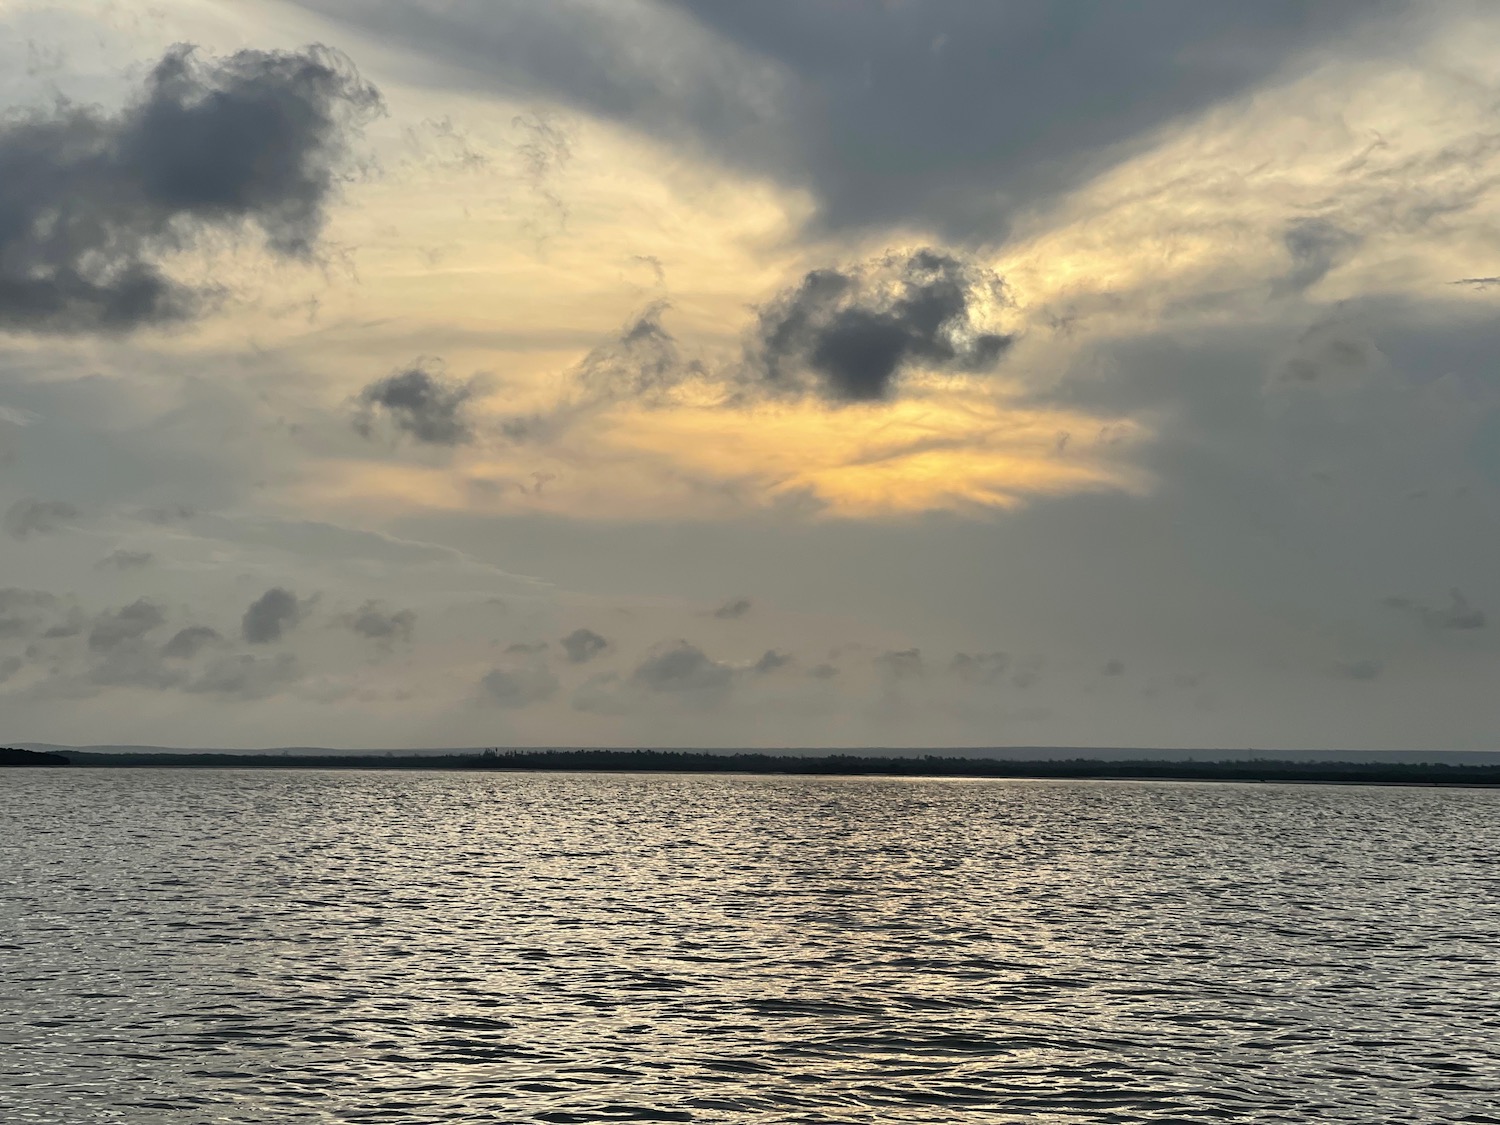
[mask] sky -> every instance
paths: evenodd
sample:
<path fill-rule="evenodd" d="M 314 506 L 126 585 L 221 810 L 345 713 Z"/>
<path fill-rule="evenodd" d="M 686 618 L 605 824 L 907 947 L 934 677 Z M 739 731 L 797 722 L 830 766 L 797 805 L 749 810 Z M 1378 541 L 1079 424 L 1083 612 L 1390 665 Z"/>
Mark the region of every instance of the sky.
<path fill-rule="evenodd" d="M 1478 1 L 1115 0 L 553 0 L 0 0 L 0 739 L 82 745 L 413 747 L 463 746 L 932 747 L 1029 745 L 1319 749 L 1500 749 L 1500 322 L 1500 6 Z"/>

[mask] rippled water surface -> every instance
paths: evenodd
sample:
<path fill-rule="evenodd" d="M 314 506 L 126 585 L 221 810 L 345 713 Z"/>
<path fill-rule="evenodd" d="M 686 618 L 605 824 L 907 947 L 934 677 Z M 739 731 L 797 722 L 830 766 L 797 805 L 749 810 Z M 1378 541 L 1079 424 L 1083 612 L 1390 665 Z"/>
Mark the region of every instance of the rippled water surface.
<path fill-rule="evenodd" d="M 684 776 L 72 769 L 4 771 L 0 781 L 0 1119 L 8 1123 L 773 1121 L 802 1122 L 1079 1121 L 1500 1122 L 1500 793 L 1460 790 L 1167 783 L 980 782 Z"/>

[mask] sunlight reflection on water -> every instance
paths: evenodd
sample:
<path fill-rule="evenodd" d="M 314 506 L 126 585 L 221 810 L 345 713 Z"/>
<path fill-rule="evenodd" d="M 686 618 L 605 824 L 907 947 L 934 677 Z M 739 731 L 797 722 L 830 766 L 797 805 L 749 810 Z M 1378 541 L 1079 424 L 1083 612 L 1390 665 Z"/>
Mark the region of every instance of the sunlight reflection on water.
<path fill-rule="evenodd" d="M 0 1116 L 7 1122 L 426 1122 L 702 1120 L 953 1122 L 974 1116 L 1035 1121 L 1500 1121 L 1500 793 L 1463 790 L 1178 783 L 980 782 L 706 776 L 71 769 L 7 771 L 0 784 Z"/>

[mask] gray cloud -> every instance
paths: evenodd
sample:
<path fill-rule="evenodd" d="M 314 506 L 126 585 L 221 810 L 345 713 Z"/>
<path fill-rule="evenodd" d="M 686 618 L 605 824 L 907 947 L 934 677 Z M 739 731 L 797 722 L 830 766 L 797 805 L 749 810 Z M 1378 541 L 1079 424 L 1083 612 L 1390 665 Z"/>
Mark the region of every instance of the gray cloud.
<path fill-rule="evenodd" d="M 1384 669 L 1383 664 L 1379 661 L 1371 659 L 1362 659 L 1342 663 L 1336 666 L 1335 673 L 1340 677 L 1363 682 L 1374 681 L 1382 676 Z"/>
<path fill-rule="evenodd" d="M 55 595 L 45 591 L 8 587 L 0 589 L 0 638 L 28 636 L 40 626 L 48 611 L 54 610 L 60 604 Z"/>
<path fill-rule="evenodd" d="M 507 654 L 520 655 L 535 655 L 545 652 L 549 646 L 548 642 L 540 641 L 536 642 L 516 642 L 508 645 L 504 650 Z"/>
<path fill-rule="evenodd" d="M 784 393 L 815 393 L 834 402 L 874 401 L 890 397 L 904 371 L 918 365 L 950 370 L 981 371 L 992 368 L 1011 344 L 1011 336 L 980 329 L 983 313 L 1005 303 L 1003 281 L 989 269 L 950 253 L 926 248 L 894 252 L 850 268 L 814 270 L 763 308 L 747 356 L 750 374 L 766 388 Z"/>
<path fill-rule="evenodd" d="M 837 666 L 828 662 L 824 662 L 814 666 L 808 670 L 808 675 L 812 678 L 822 680 L 832 679 L 839 674 L 839 670 Z"/>
<path fill-rule="evenodd" d="M 292 592 L 280 587 L 275 587 L 268 590 L 248 607 L 242 619 L 242 635 L 247 642 L 254 644 L 271 643 L 280 640 L 285 631 L 295 626 L 304 614 L 304 607 Z"/>
<path fill-rule="evenodd" d="M 189 626 L 178 631 L 162 646 L 161 653 L 164 657 L 187 660 L 195 657 L 204 647 L 219 643 L 223 638 L 217 630 L 207 626 Z"/>
<path fill-rule="evenodd" d="M 919 649 L 912 648 L 906 650 L 888 651 L 877 655 L 874 660 L 876 666 L 889 680 L 896 681 L 922 676 L 925 672 L 925 664 Z"/>
<path fill-rule="evenodd" d="M 15 502 L 8 508 L 3 519 L 3 525 L 6 532 L 15 538 L 23 539 L 33 534 L 44 534 L 58 530 L 80 517 L 82 513 L 72 504 L 64 501 L 52 500 L 23 499 Z"/>
<path fill-rule="evenodd" d="M 974 654 L 959 652 L 954 655 L 949 667 L 952 673 L 965 681 L 976 684 L 992 684 L 1002 680 L 1012 664 L 1009 655 L 1003 652 L 995 652 Z"/>
<path fill-rule="evenodd" d="M 1404 596 L 1393 596 L 1386 599 L 1384 603 L 1387 607 L 1411 614 L 1429 628 L 1439 630 L 1474 630 L 1486 628 L 1487 618 L 1483 611 L 1471 606 L 1461 591 L 1455 588 L 1449 592 L 1449 604 L 1445 607 L 1431 607 Z"/>
<path fill-rule="evenodd" d="M 415 611 L 405 609 L 388 612 L 377 601 L 367 601 L 354 612 L 343 616 L 340 621 L 358 635 L 385 644 L 397 641 L 411 641 L 416 621 Z"/>
<path fill-rule="evenodd" d="M 205 694 L 239 698 L 243 700 L 259 700 L 275 695 L 301 678 L 301 667 L 291 653 L 280 653 L 270 656 L 260 657 L 248 654 L 238 654 L 221 657 L 209 663 L 202 674 L 182 685 L 184 691 L 195 694 Z"/>
<path fill-rule="evenodd" d="M 678 641 L 661 646 L 638 665 L 631 674 L 629 681 L 632 686 L 654 692 L 667 692 L 688 695 L 717 695 L 728 689 L 733 676 L 733 669 L 712 659 L 698 647 L 686 641 Z"/>
<path fill-rule="evenodd" d="M 734 620 L 742 617 L 752 609 L 752 603 L 749 599 L 741 597 L 725 603 L 713 611 L 713 617 L 725 620 Z"/>
<path fill-rule="evenodd" d="M 537 663 L 504 668 L 495 668 L 485 675 L 480 682 L 482 696 L 486 701 L 505 708 L 522 708 L 548 699 L 557 691 L 558 678 L 543 664 Z"/>
<path fill-rule="evenodd" d="M 1284 243 L 1292 260 L 1292 268 L 1276 286 L 1277 293 L 1299 293 L 1316 283 L 1360 245 L 1362 238 L 1326 219 L 1300 219 L 1290 225 L 1284 236 Z"/>
<path fill-rule="evenodd" d="M 811 192 L 823 224 L 830 227 L 937 226 L 947 237 L 1003 239 L 1012 214 L 1057 194 L 1120 157 L 1167 122 L 1238 94 L 1347 30 L 1350 23 L 1396 7 L 1383 0 L 1265 0 L 1252 4 L 1208 4 L 1193 0 L 1122 4 L 1106 0 L 1009 0 L 1005 4 L 944 0 L 897 4 L 807 3 L 803 0 L 661 0 L 624 6 L 604 1 L 541 5 L 521 0 L 299 0 L 305 6 L 427 55 L 439 64 L 422 68 L 429 81 L 492 89 L 513 97 L 518 90 L 561 101 Z"/>
<path fill-rule="evenodd" d="M 148 566 L 153 562 L 155 557 L 151 552 L 122 549 L 117 549 L 99 560 L 96 566 L 100 569 L 110 569 L 125 571 L 140 569 Z"/>
<path fill-rule="evenodd" d="M 141 599 L 117 611 L 103 613 L 94 619 L 88 633 L 88 646 L 92 651 L 107 652 L 127 642 L 136 641 L 165 623 L 166 617 L 161 607 L 145 599 Z"/>
<path fill-rule="evenodd" d="M 204 230 L 258 226 L 272 252 L 289 258 L 309 256 L 323 225 L 325 204 L 333 193 L 350 129 L 379 108 L 379 97 L 342 55 L 318 46 L 299 52 L 241 51 L 224 58 L 201 57 L 191 46 L 177 46 L 153 67 L 140 94 L 117 115 L 67 103 L 10 118 L 0 131 L 0 328 L 49 333 L 119 331 L 192 317 L 210 295 L 171 279 L 161 266 L 162 256 L 190 247 Z"/>
<path fill-rule="evenodd" d="M 1110 659 L 1104 665 L 1101 670 L 1103 675 L 1107 677 L 1115 677 L 1123 675 L 1126 669 L 1124 662 L 1118 659 Z"/>
<path fill-rule="evenodd" d="M 438 372 L 427 370 L 431 362 L 419 359 L 406 369 L 370 384 L 358 396 L 354 427 L 364 437 L 374 436 L 376 414 L 384 413 L 396 430 L 424 443 L 447 446 L 464 445 L 474 440 L 474 432 L 467 416 L 467 407 L 475 392 L 474 384 L 449 379 Z"/>
<path fill-rule="evenodd" d="M 753 671 L 758 674 L 767 674 L 778 670 L 792 663 L 793 659 L 790 655 L 774 650 L 767 650 L 753 666 Z"/>
<path fill-rule="evenodd" d="M 193 507 L 183 504 L 154 506 L 140 509 L 138 513 L 139 518 L 147 522 L 161 526 L 169 525 L 173 523 L 186 521 L 195 517 L 197 513 Z"/>
<path fill-rule="evenodd" d="M 559 642 L 563 649 L 569 662 L 576 664 L 585 663 L 606 651 L 609 646 L 609 641 L 601 635 L 586 628 L 578 628 Z"/>
<path fill-rule="evenodd" d="M 575 382 L 591 397 L 647 399 L 673 385 L 686 374 L 700 370 L 696 365 L 684 362 L 676 340 L 661 322 L 662 315 L 670 306 L 664 301 L 657 301 L 647 306 L 626 325 L 618 337 L 594 348 L 585 358 L 574 373 Z"/>

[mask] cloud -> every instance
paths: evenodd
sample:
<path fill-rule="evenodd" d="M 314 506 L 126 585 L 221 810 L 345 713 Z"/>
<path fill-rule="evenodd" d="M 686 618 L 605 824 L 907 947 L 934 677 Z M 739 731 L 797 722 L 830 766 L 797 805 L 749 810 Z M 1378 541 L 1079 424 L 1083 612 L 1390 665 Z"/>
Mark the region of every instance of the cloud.
<path fill-rule="evenodd" d="M 558 678 L 541 662 L 529 664 L 494 668 L 480 680 L 481 695 L 486 701 L 502 707 L 518 709 L 549 699 L 557 691 Z"/>
<path fill-rule="evenodd" d="M 17 539 L 23 539 L 33 534 L 42 534 L 54 532 L 80 517 L 82 513 L 72 504 L 64 501 L 52 500 L 23 499 L 15 502 L 8 508 L 3 519 L 3 525 L 6 532 Z"/>
<path fill-rule="evenodd" d="M 263 657 L 247 654 L 228 655 L 210 662 L 201 675 L 183 684 L 183 690 L 190 693 L 235 697 L 244 700 L 257 700 L 272 696 L 299 680 L 302 674 L 298 660 L 288 652 Z"/>
<path fill-rule="evenodd" d="M 1123 675 L 1126 669 L 1124 662 L 1118 659 L 1110 659 L 1104 665 L 1101 670 L 1103 675 L 1107 677 L 1117 677 Z"/>
<path fill-rule="evenodd" d="M 1206 4 L 1198 0 L 1160 0 L 1145 6 L 1103 0 L 1009 0 L 1004 4 L 949 0 L 897 4 L 807 3 L 803 0 L 666 0 L 625 5 L 604 0 L 542 5 L 525 0 L 299 0 L 304 6 L 427 56 L 428 80 L 516 96 L 517 90 L 570 106 L 809 193 L 823 226 L 855 230 L 918 226 L 954 237 L 1003 239 L 1012 215 L 1047 201 L 1142 145 L 1168 123 L 1256 86 L 1363 19 L 1382 15 L 1395 5 L 1364 0 L 1265 0 L 1252 4 Z"/>
<path fill-rule="evenodd" d="M 812 678 L 822 680 L 832 679 L 840 674 L 837 666 L 828 662 L 824 662 L 809 668 L 808 675 Z"/>
<path fill-rule="evenodd" d="M 687 374 L 701 371 L 700 366 L 683 361 L 676 339 L 663 326 L 661 316 L 670 306 L 666 301 L 656 301 L 634 316 L 621 331 L 618 337 L 596 347 L 584 359 L 573 373 L 574 381 L 590 398 L 648 400 L 675 385 Z"/>
<path fill-rule="evenodd" d="M 601 635 L 586 628 L 578 628 L 559 642 L 563 649 L 569 662 L 575 664 L 585 663 L 607 650 L 610 642 Z"/>
<path fill-rule="evenodd" d="M 516 642 L 508 645 L 504 651 L 508 654 L 517 655 L 535 655 L 545 652 L 549 646 L 548 642 L 542 641 L 535 642 Z"/>
<path fill-rule="evenodd" d="M 161 607 L 145 599 L 141 599 L 117 611 L 103 613 L 95 618 L 89 629 L 87 642 L 91 651 L 108 652 L 125 643 L 138 640 L 164 623 L 167 617 Z"/>
<path fill-rule="evenodd" d="M 270 643 L 280 640 L 284 632 L 297 624 L 303 615 L 305 607 L 292 592 L 280 587 L 275 587 L 268 590 L 248 607 L 242 619 L 242 634 L 247 643 L 258 644 Z"/>
<path fill-rule="evenodd" d="M 43 621 L 45 612 L 54 609 L 58 604 L 57 596 L 45 591 L 8 587 L 0 589 L 0 638 L 29 635 Z"/>
<path fill-rule="evenodd" d="M 1455 588 L 1449 592 L 1449 604 L 1445 607 L 1430 607 L 1403 596 L 1393 596 L 1386 599 L 1384 603 L 1387 607 L 1412 614 L 1428 628 L 1436 630 L 1477 630 L 1487 627 L 1487 618 L 1483 611 L 1471 606 L 1461 591 Z"/>
<path fill-rule="evenodd" d="M 155 557 L 151 552 L 122 549 L 117 549 L 99 560 L 95 567 L 99 569 L 110 569 L 125 571 L 141 569 L 151 565 Z"/>
<path fill-rule="evenodd" d="M 767 674 L 778 670 L 792 663 L 793 659 L 790 655 L 774 650 L 767 650 L 751 668 L 756 674 Z"/>
<path fill-rule="evenodd" d="M 403 433 L 422 443 L 446 446 L 464 445 L 474 441 L 474 432 L 467 415 L 467 407 L 476 392 L 473 383 L 455 381 L 428 369 L 432 361 L 418 359 L 407 368 L 368 385 L 359 395 L 353 424 L 357 432 L 368 438 L 374 436 L 376 415 L 383 413 L 399 433 Z"/>
<path fill-rule="evenodd" d="M 1363 682 L 1369 682 L 1380 678 L 1384 670 L 1383 664 L 1379 661 L 1371 659 L 1362 659 L 1343 663 L 1336 666 L 1335 673 L 1340 677 Z"/>
<path fill-rule="evenodd" d="M 1005 303 L 1003 282 L 991 270 L 953 253 L 925 248 L 894 252 L 851 267 L 814 270 L 762 308 L 747 354 L 750 375 L 765 389 L 783 393 L 810 393 L 840 403 L 878 401 L 892 396 L 902 375 L 916 366 L 956 371 L 986 371 L 994 366 L 1012 343 L 1011 336 L 983 328 L 984 321 Z"/>
<path fill-rule="evenodd" d="M 992 684 L 1002 680 L 1011 665 L 1011 657 L 1005 652 L 996 652 L 973 654 L 961 652 L 955 654 L 948 668 L 955 675 L 968 682 L 976 684 Z"/>
<path fill-rule="evenodd" d="M 174 505 L 152 506 L 140 509 L 137 514 L 143 521 L 161 526 L 166 526 L 174 523 L 188 521 L 198 514 L 193 507 L 183 504 Z"/>
<path fill-rule="evenodd" d="M 733 677 L 733 668 L 712 659 L 698 647 L 686 641 L 677 641 L 661 645 L 635 668 L 628 679 L 632 687 L 659 693 L 674 693 L 689 696 L 717 696 L 727 690 Z"/>
<path fill-rule="evenodd" d="M 616 673 L 603 673 L 588 678 L 574 693 L 571 700 L 571 708 L 582 713 L 614 716 L 628 713 L 630 707 L 623 695 L 621 677 Z"/>
<path fill-rule="evenodd" d="M 183 660 L 192 659 L 206 646 L 217 644 L 223 640 L 221 633 L 209 626 L 189 626 L 178 631 L 162 646 L 161 653 L 164 657 Z"/>
<path fill-rule="evenodd" d="M 360 636 L 385 644 L 397 641 L 411 641 L 416 620 L 414 611 L 405 609 L 388 612 L 375 600 L 367 601 L 355 611 L 340 618 L 340 622 Z"/>
<path fill-rule="evenodd" d="M 876 666 L 890 681 L 898 681 L 922 676 L 925 672 L 925 666 L 920 650 L 915 648 L 905 650 L 889 651 L 877 655 L 874 660 Z"/>
<path fill-rule="evenodd" d="M 723 620 L 736 620 L 748 613 L 752 607 L 752 603 L 749 599 L 741 597 L 725 603 L 713 611 L 713 616 Z"/>
<path fill-rule="evenodd" d="M 1362 238 L 1326 219 L 1315 218 L 1294 220 L 1284 235 L 1284 243 L 1292 261 L 1292 269 L 1274 286 L 1277 293 L 1300 293 L 1316 283 L 1360 245 Z"/>
<path fill-rule="evenodd" d="M 321 46 L 294 52 L 241 51 L 224 58 L 207 57 L 186 45 L 174 47 L 152 68 L 140 93 L 117 115 L 69 102 L 15 116 L 0 127 L 0 329 L 59 334 L 121 331 L 187 319 L 201 311 L 211 294 L 171 278 L 161 259 L 194 245 L 205 231 L 257 226 L 273 254 L 295 258 L 309 257 L 323 226 L 325 204 L 333 195 L 351 131 L 380 108 L 378 91 L 361 80 L 346 57 Z"/>

